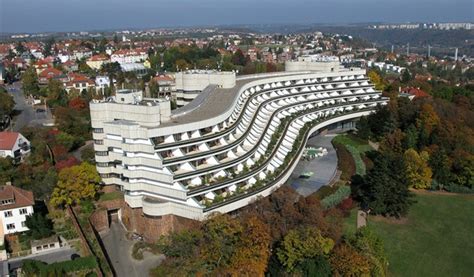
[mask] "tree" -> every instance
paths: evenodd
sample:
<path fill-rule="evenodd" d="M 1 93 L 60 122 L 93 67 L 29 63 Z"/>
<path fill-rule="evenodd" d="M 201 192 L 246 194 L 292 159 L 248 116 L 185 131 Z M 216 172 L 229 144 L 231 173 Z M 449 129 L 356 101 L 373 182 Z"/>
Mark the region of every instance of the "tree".
<path fill-rule="evenodd" d="M 70 151 L 75 145 L 75 138 L 72 136 L 64 132 L 60 132 L 56 137 L 56 141 L 67 149 L 67 151 Z"/>
<path fill-rule="evenodd" d="M 47 218 L 44 214 L 37 212 L 26 216 L 26 220 L 25 223 L 27 228 L 29 229 L 28 234 L 30 236 L 34 239 L 36 240 L 48 237 L 52 235 L 53 233 L 53 225 L 51 220 Z"/>
<path fill-rule="evenodd" d="M 58 80 L 51 79 L 48 81 L 47 92 L 48 104 L 50 107 L 61 106 L 66 106 L 67 104 L 67 93 L 64 88 L 62 83 Z"/>
<path fill-rule="evenodd" d="M 392 152 L 398 154 L 402 154 L 404 149 L 403 148 L 403 143 L 402 143 L 405 138 L 405 134 L 399 129 L 395 129 L 395 131 L 385 135 L 382 141 L 380 148 L 382 152 Z"/>
<path fill-rule="evenodd" d="M 159 86 L 157 82 L 153 80 L 151 82 L 150 80 L 149 86 L 149 90 L 151 97 L 156 98 L 158 97 L 159 93 Z"/>
<path fill-rule="evenodd" d="M 369 276 L 370 270 L 370 265 L 368 259 L 363 255 L 358 253 L 354 248 L 344 242 L 335 247 L 330 256 L 330 261 L 333 272 L 335 276 Z"/>
<path fill-rule="evenodd" d="M 0 91 L 0 100 L 1 98 L 0 105 L 0 121 L 3 120 L 3 119 L 5 115 L 7 116 L 11 115 L 14 109 L 15 103 L 13 97 L 6 92 Z"/>
<path fill-rule="evenodd" d="M 295 230 L 290 230 L 283 240 L 277 251 L 277 256 L 280 261 L 286 268 L 290 272 L 294 269 L 296 265 L 304 261 L 305 259 L 314 258 L 318 256 L 328 254 L 334 246 L 334 240 L 322 236 L 320 231 L 315 228 L 307 227 L 305 228 L 299 228 Z"/>
<path fill-rule="evenodd" d="M 52 54 L 53 47 L 55 43 L 55 41 L 54 37 L 51 37 L 46 40 L 46 41 L 43 48 L 43 55 L 46 57 L 51 56 Z"/>
<path fill-rule="evenodd" d="M 236 220 L 231 218 L 228 214 L 222 215 L 214 216 L 205 223 L 202 230 L 203 232 L 203 236 L 200 254 L 201 260 L 206 261 L 206 267 L 210 272 L 228 264 L 234 252 L 236 244 L 239 240 L 239 235 L 242 231 L 242 226 Z"/>
<path fill-rule="evenodd" d="M 451 171 L 450 173 L 451 166 L 451 162 L 444 149 L 438 149 L 430 156 L 429 163 L 430 167 L 431 167 L 433 172 L 433 176 L 432 177 L 441 185 L 447 185 L 449 181 L 451 178 Z"/>
<path fill-rule="evenodd" d="M 34 96 L 43 96 L 45 95 L 40 95 L 40 90 L 37 76 L 35 71 L 33 67 L 28 68 L 23 74 L 21 79 L 23 92 L 24 91 L 26 94 L 30 94 Z"/>
<path fill-rule="evenodd" d="M 360 119 L 357 123 L 357 136 L 365 140 L 369 139 L 372 134 L 368 120 L 366 116 L 364 116 L 360 118 Z"/>
<path fill-rule="evenodd" d="M 368 73 L 368 76 L 370 80 L 375 86 L 376 89 L 382 91 L 384 91 L 386 86 L 385 87 L 384 81 L 380 75 L 374 70 L 370 70 Z"/>
<path fill-rule="evenodd" d="M 418 128 L 422 128 L 423 131 L 425 131 L 427 136 L 431 135 L 431 134 L 436 127 L 440 124 L 440 119 L 433 107 L 432 105 L 426 103 L 421 106 L 421 110 L 419 116 L 416 121 L 417 126 Z"/>
<path fill-rule="evenodd" d="M 406 149 L 412 148 L 416 148 L 418 143 L 418 138 L 419 134 L 417 129 L 416 128 L 413 124 L 411 124 L 406 131 L 405 134 L 403 141 L 403 147 Z"/>
<path fill-rule="evenodd" d="M 317 256 L 317 257 L 309 259 L 304 260 L 301 264 L 297 269 L 300 272 L 305 276 L 329 277 L 332 276 L 331 271 L 332 273 L 332 269 L 330 264 L 327 258 L 323 256 Z"/>
<path fill-rule="evenodd" d="M 411 81 L 412 80 L 412 76 L 408 69 L 405 69 L 402 74 L 401 79 L 401 80 L 403 83 L 407 83 Z"/>
<path fill-rule="evenodd" d="M 405 215 L 408 211 L 409 207 L 412 203 L 411 194 L 408 189 L 405 166 L 402 158 L 397 155 L 386 154 L 377 154 L 374 160 L 374 167 L 368 171 L 366 175 L 362 177 L 357 175 L 352 178 L 351 186 L 353 198 L 361 203 L 361 206 L 365 209 L 370 209 L 371 213 L 399 217 Z"/>
<path fill-rule="evenodd" d="M 71 99 L 68 104 L 69 107 L 77 111 L 81 111 L 87 108 L 87 102 L 83 99 L 79 97 L 78 97 Z"/>
<path fill-rule="evenodd" d="M 79 204 L 82 200 L 94 198 L 99 188 L 100 178 L 94 166 L 88 163 L 83 162 L 82 164 L 64 169 L 60 171 L 57 184 L 52 193 L 50 202 L 53 206 L 58 207 L 69 206 Z"/>
<path fill-rule="evenodd" d="M 237 50 L 232 56 L 231 62 L 235 65 L 245 66 L 245 65 L 247 62 L 247 60 L 242 51 L 243 50 L 237 49 Z"/>
<path fill-rule="evenodd" d="M 432 176 L 432 171 L 428 164 L 429 155 L 426 151 L 422 151 L 419 155 L 414 149 L 409 149 L 404 153 L 404 157 L 406 168 L 406 173 L 408 182 L 410 187 L 417 189 L 426 189 L 431 186 Z"/>
<path fill-rule="evenodd" d="M 253 276 L 264 276 L 270 254 L 270 245 L 271 239 L 269 227 L 255 216 L 244 218 L 243 225 L 243 231 L 240 235 L 240 240 L 237 244 L 234 252 L 230 260 L 229 271 L 233 276 L 240 276 L 244 275 Z"/>
<path fill-rule="evenodd" d="M 349 244 L 361 254 L 367 257 L 370 265 L 371 276 L 386 276 L 388 264 L 388 260 L 385 253 L 383 242 L 369 227 L 364 227 L 357 230 L 356 234 L 348 239 L 349 240 Z"/>

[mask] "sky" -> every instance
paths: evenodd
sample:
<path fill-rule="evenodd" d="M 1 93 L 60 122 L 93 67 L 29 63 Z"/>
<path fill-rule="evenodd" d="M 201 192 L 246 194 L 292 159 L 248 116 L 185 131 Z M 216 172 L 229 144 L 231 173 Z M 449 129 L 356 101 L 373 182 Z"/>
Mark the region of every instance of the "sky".
<path fill-rule="evenodd" d="M 317 23 L 397 22 L 459 22 L 474 21 L 474 0 L 285 0 L 0 0 L 0 32 L 35 32 L 97 30 L 114 29 L 220 25 L 294 23 L 302 24 Z"/>

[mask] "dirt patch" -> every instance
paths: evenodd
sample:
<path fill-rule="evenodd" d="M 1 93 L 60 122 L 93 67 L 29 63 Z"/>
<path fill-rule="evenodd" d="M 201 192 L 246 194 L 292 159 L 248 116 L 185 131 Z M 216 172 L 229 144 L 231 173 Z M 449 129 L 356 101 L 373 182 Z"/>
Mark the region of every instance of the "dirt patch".
<path fill-rule="evenodd" d="M 379 215 L 375 215 L 377 216 L 369 216 L 369 221 L 381 222 L 390 224 L 403 225 L 408 223 L 409 221 L 407 217 L 398 218 L 392 217 L 386 217 Z"/>

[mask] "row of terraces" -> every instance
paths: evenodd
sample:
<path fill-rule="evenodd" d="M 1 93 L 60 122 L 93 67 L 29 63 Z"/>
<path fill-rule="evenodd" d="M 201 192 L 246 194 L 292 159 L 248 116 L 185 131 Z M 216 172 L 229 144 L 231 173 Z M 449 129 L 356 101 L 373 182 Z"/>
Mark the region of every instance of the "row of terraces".
<path fill-rule="evenodd" d="M 231 117 L 206 131 L 202 130 L 195 130 L 183 133 L 151 138 L 154 144 L 156 149 L 172 148 L 178 145 L 196 143 L 206 139 L 212 139 L 224 133 L 232 131 L 236 127 L 234 123 L 241 117 L 242 110 L 248 110 L 248 106 L 253 109 L 258 103 L 262 101 L 262 97 L 268 98 L 291 94 L 320 91 L 327 92 L 339 91 L 345 95 L 358 93 L 356 88 L 364 87 L 371 88 L 368 80 L 362 75 L 356 76 L 332 77 L 298 80 L 283 82 L 276 82 L 269 84 L 254 86 L 244 91 L 238 98 L 237 104 Z M 254 101 L 248 101 L 250 99 Z"/>

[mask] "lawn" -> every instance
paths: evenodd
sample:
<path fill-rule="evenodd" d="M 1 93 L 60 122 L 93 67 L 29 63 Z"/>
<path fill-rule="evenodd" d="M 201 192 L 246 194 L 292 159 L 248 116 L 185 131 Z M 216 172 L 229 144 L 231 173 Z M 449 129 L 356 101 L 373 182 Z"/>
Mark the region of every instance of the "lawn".
<path fill-rule="evenodd" d="M 389 270 L 390 276 L 474 276 L 474 195 L 439 195 L 425 193 L 416 195 L 416 202 L 411 208 L 407 218 L 397 222 L 382 219 L 378 217 L 370 216 L 368 225 L 383 239 L 390 265 Z M 356 211 L 353 210 L 350 217 L 345 220 L 345 233 L 355 232 Z"/>
<path fill-rule="evenodd" d="M 112 200 L 119 199 L 123 198 L 123 192 L 119 191 L 115 191 L 113 192 L 105 193 L 100 196 L 99 201 L 99 202 L 108 201 Z"/>

